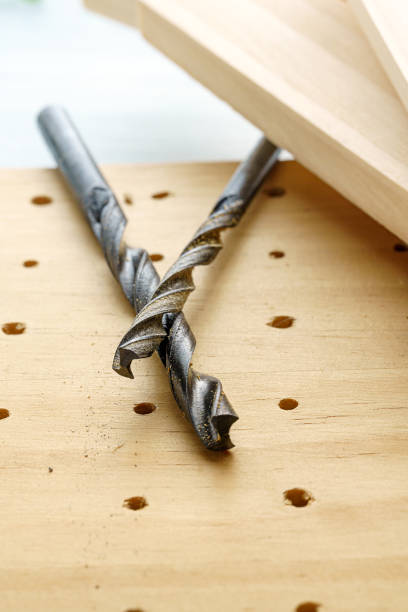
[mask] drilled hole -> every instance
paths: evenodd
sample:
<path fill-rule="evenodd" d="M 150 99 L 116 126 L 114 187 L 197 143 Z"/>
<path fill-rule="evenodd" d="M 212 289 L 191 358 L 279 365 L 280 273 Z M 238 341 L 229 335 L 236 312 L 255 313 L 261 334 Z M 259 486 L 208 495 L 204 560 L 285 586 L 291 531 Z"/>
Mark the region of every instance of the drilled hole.
<path fill-rule="evenodd" d="M 51 197 L 44 195 L 37 195 L 39 196 L 35 196 L 31 199 L 31 203 L 32 203 L 36 205 L 46 205 L 52 203 L 52 201 L 53 201 Z"/>
<path fill-rule="evenodd" d="M 145 498 L 141 496 L 136 496 L 125 499 L 123 505 L 129 509 L 135 511 L 139 510 L 147 506 L 148 504 Z"/>
<path fill-rule="evenodd" d="M 150 254 L 149 256 L 151 260 L 151 261 L 155 262 L 160 261 L 164 259 L 164 256 L 162 254 L 156 253 L 152 253 L 154 254 Z"/>
<path fill-rule="evenodd" d="M 167 191 L 161 191 L 159 192 L 154 193 L 150 196 L 154 199 L 163 199 L 169 196 L 171 192 Z"/>
<path fill-rule="evenodd" d="M 288 328 L 292 326 L 295 320 L 293 317 L 284 315 L 282 316 L 277 316 L 271 321 L 267 323 L 267 325 L 276 328 L 283 329 Z"/>
<path fill-rule="evenodd" d="M 8 409 L 1 408 L 0 411 L 0 420 L 7 418 L 11 415 L 10 414 Z"/>
<path fill-rule="evenodd" d="M 156 410 L 156 406 L 152 403 L 146 402 L 141 402 L 143 403 L 136 404 L 133 409 L 135 413 L 142 415 L 150 414 Z"/>
<path fill-rule="evenodd" d="M 293 488 L 284 492 L 284 498 L 286 503 L 293 506 L 298 507 L 303 507 L 307 506 L 311 502 L 315 500 L 310 493 L 303 489 L 299 488 Z"/>
<path fill-rule="evenodd" d="M 291 410 L 295 409 L 298 405 L 298 403 L 295 399 L 289 398 L 285 398 L 279 401 L 279 407 L 284 410 Z"/>
<path fill-rule="evenodd" d="M 18 335 L 24 333 L 26 327 L 25 323 L 19 322 L 9 322 L 2 325 L 2 330 L 5 334 L 12 335 Z"/>
<path fill-rule="evenodd" d="M 39 262 L 36 260 L 26 260 L 23 262 L 23 266 L 28 268 L 37 266 Z"/>
<path fill-rule="evenodd" d="M 269 197 L 282 197 L 286 192 L 284 188 L 277 186 L 263 190 L 263 194 L 264 193 Z"/>
<path fill-rule="evenodd" d="M 394 250 L 398 252 L 404 252 L 408 251 L 408 245 L 407 245 L 403 243 L 398 243 L 394 245 Z"/>
<path fill-rule="evenodd" d="M 319 603 L 309 602 L 305 602 L 300 604 L 296 607 L 296 608 L 295 612 L 318 612 L 318 608 L 322 605 Z"/>
<path fill-rule="evenodd" d="M 285 256 L 285 253 L 282 251 L 277 250 L 269 252 L 269 256 L 275 258 L 281 258 Z"/>

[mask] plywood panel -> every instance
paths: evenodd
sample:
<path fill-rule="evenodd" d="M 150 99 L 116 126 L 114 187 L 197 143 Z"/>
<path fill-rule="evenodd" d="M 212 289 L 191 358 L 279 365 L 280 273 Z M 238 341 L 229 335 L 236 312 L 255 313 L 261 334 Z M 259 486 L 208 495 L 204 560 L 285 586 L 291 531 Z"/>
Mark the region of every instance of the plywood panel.
<path fill-rule="evenodd" d="M 334 612 L 404 610 L 408 596 L 407 521 L 408 252 L 393 250 L 397 239 L 295 162 L 281 164 L 264 188 L 283 187 L 287 193 L 277 198 L 261 192 L 239 227 L 225 236 L 225 248 L 212 266 L 196 272 L 197 289 L 187 304 L 187 315 L 199 341 L 193 365 L 200 370 L 219 376 L 240 419 L 231 432 L 236 448 L 228 454 L 212 454 L 203 450 L 177 408 L 169 390 L 166 375 L 157 357 L 135 363 L 135 381 L 119 378 L 111 369 L 112 353 L 133 315 L 106 266 L 92 233 L 55 170 L 0 171 L 2 276 L 1 322 L 24 322 L 27 330 L 21 335 L 0 334 L 2 366 L 1 407 L 11 415 L 0 421 L 1 502 L 0 507 L 0 594 L 3 610 L 41 612 L 122 612 L 139 609 L 145 612 L 293 611 L 303 602 L 321 603 L 321 609 Z M 210 208 L 232 172 L 234 164 L 189 164 L 185 165 L 106 167 L 106 175 L 119 196 L 133 195 L 133 205 L 123 204 L 130 221 L 126 239 L 165 257 L 157 265 L 162 274 Z M 302 508 L 285 503 L 284 492 L 294 488 L 306 489 L 314 499 Z M 149 505 L 135 512 L 122 505 L 131 496 L 144 496 Z M 291 328 L 277 329 L 266 324 L 281 314 L 295 318 Z M 148 401 L 158 408 L 144 417 L 133 412 L 133 404 Z M 54 202 L 40 206 L 29 203 L 33 195 L 49 195 Z M 294 410 L 282 410 L 278 403 L 288 397 L 299 402 Z M 152 192 L 170 190 L 169 198 L 151 199 Z M 35 258 L 40 264 L 27 269 L 21 263 Z M 270 251 L 283 251 L 283 257 L 269 256 Z"/>
<path fill-rule="evenodd" d="M 133 25 L 139 23 L 142 34 L 154 45 L 265 132 L 271 140 L 291 151 L 300 162 L 388 228 L 408 241 L 408 116 L 347 4 L 338 0 L 226 0 L 118 0 L 115 4 L 115 14 L 120 19 L 126 19 L 131 7 L 139 10 L 138 19 L 133 15 L 129 22 Z M 99 0 L 85 0 L 85 4 L 95 10 L 105 11 Z"/>
<path fill-rule="evenodd" d="M 408 20 L 408 4 L 403 0 L 355 0 L 349 1 L 361 26 L 400 97 L 408 110 L 408 46 L 407 42 Z"/>

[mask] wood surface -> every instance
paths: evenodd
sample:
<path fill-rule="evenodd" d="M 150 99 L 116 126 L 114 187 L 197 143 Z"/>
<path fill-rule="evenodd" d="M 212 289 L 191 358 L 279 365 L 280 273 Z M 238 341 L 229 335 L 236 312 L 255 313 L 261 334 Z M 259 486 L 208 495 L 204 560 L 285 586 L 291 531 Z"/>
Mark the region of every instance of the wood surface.
<path fill-rule="evenodd" d="M 337 0 L 205 0 L 116 0 L 114 7 L 111 2 L 109 13 L 140 28 L 145 38 L 265 132 L 270 139 L 291 151 L 300 162 L 392 231 L 408 242 L 408 116 L 348 6 Z M 99 0 L 85 0 L 86 6 L 104 12 L 107 3 Z"/>
<path fill-rule="evenodd" d="M 360 24 L 385 70 L 393 84 L 407 110 L 408 110 L 408 42 L 407 38 L 408 28 L 408 5 L 406 0 L 349 0 L 351 5 Z"/>
<path fill-rule="evenodd" d="M 119 8 L 117 0 L 99 0 L 98 5 L 98 11 L 107 16 L 120 21 L 126 24 L 136 25 L 138 16 L 138 7 L 136 2 L 128 0 L 124 1 Z M 86 5 L 89 3 L 85 0 Z M 89 5 L 92 9 L 91 5 Z"/>
<path fill-rule="evenodd" d="M 0 170 L 2 283 L 1 322 L 25 322 L 27 331 L 20 335 L 0 335 L 2 364 L 1 409 L 11 414 L 0 421 L 1 510 L 0 601 L 4 612 L 123 612 L 136 609 L 145 612 L 293 612 L 305 602 L 320 604 L 319 612 L 380 612 L 405 610 L 408 599 L 407 459 L 408 311 L 408 252 L 393 250 L 397 239 L 297 163 L 281 163 L 263 187 L 287 190 L 280 198 L 260 193 L 237 229 L 224 234 L 225 247 L 213 265 L 194 273 L 198 288 L 187 303 L 186 314 L 198 340 L 194 368 L 221 377 L 226 393 L 241 418 L 231 432 L 237 448 L 221 455 L 203 450 L 172 399 L 165 371 L 156 356 L 134 364 L 135 381 L 121 378 L 110 369 L 114 348 L 132 319 L 132 312 L 111 274 L 84 218 L 55 170 Z M 105 167 L 106 175 L 122 202 L 126 194 L 132 196 L 134 205 L 123 205 L 129 220 L 127 242 L 165 256 L 156 266 L 162 275 L 212 206 L 233 171 L 234 163 Z M 284 491 L 301 487 L 314 498 L 303 508 L 284 503 Z M 296 319 L 289 329 L 277 329 L 267 325 L 274 317 L 287 315 Z M 135 512 L 124 506 L 124 499 L 142 495 L 149 505 Z M 158 409 L 147 415 L 134 414 L 135 403 L 152 402 Z M 299 402 L 294 410 L 282 410 L 278 404 L 286 397 Z M 54 201 L 48 205 L 32 205 L 31 197 L 48 195 Z M 170 191 L 170 197 L 153 200 L 152 193 Z M 38 266 L 25 268 L 24 260 L 38 260 Z M 269 256 L 270 251 L 283 251 L 283 258 Z"/>

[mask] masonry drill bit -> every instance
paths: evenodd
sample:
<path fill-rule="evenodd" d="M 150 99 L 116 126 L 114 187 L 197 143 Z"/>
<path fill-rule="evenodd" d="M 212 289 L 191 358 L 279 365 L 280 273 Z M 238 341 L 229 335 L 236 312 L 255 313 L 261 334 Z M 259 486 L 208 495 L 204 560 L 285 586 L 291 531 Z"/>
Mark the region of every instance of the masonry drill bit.
<path fill-rule="evenodd" d="M 131 365 L 133 359 L 150 357 L 167 335 L 167 320 L 181 312 L 189 295 L 195 288 L 192 275 L 195 266 L 211 264 L 223 246 L 220 237 L 221 232 L 238 224 L 258 189 L 269 172 L 278 160 L 281 150 L 265 138 L 261 138 L 249 156 L 237 169 L 210 214 L 181 253 L 178 258 L 165 275 L 149 301 L 138 313 L 131 327 L 122 339 L 116 351 L 112 367 L 121 375 L 132 376 Z"/>
<path fill-rule="evenodd" d="M 146 304 L 159 284 L 159 277 L 145 249 L 128 247 L 123 238 L 127 220 L 115 196 L 100 172 L 71 120 L 63 108 L 47 107 L 38 115 L 38 122 L 42 133 L 61 171 L 79 202 L 95 235 L 101 246 L 111 271 L 120 284 L 127 299 L 137 312 Z M 229 434 L 230 427 L 238 418 L 223 391 L 221 382 L 216 378 L 196 371 L 190 366 L 195 346 L 195 338 L 183 314 L 177 313 L 166 318 L 166 335 L 163 341 L 157 348 L 161 361 L 168 371 L 171 389 L 180 409 L 191 423 L 205 447 L 211 450 L 226 450 L 233 447 Z"/>

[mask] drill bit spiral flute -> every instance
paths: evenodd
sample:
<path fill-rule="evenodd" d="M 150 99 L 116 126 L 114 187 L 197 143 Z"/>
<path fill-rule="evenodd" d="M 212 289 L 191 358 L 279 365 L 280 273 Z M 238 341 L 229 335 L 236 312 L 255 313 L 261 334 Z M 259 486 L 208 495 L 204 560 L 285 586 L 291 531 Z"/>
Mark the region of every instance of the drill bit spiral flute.
<path fill-rule="evenodd" d="M 145 249 L 130 247 L 122 240 L 127 221 L 112 191 L 101 174 L 72 122 L 62 108 L 48 107 L 41 112 L 38 118 L 40 129 L 64 176 L 79 202 L 95 235 L 101 246 L 109 266 L 129 302 L 137 313 L 148 302 L 159 283 L 159 277 Z M 193 426 L 204 446 L 211 450 L 226 450 L 233 446 L 229 436 L 230 427 L 238 418 L 223 391 L 221 382 L 217 378 L 197 372 L 190 365 L 195 346 L 195 338 L 183 314 L 179 313 L 166 318 L 166 334 L 157 348 L 162 362 L 168 371 L 172 392 L 181 410 Z"/>
<path fill-rule="evenodd" d="M 124 376 L 132 376 L 130 368 L 132 360 L 150 356 L 158 348 L 168 332 L 167 321 L 180 313 L 189 295 L 195 288 L 192 276 L 194 266 L 211 264 L 222 247 L 220 236 L 221 232 L 238 224 L 256 192 L 271 169 L 276 164 L 281 150 L 265 138 L 261 138 L 247 159 L 239 166 L 210 214 L 181 253 L 178 258 L 165 275 L 149 301 L 138 313 L 129 331 L 125 334 L 116 351 L 112 368 Z"/>

